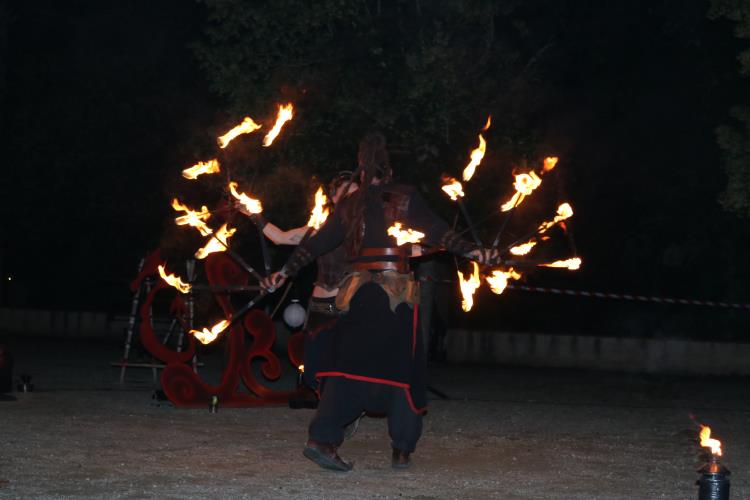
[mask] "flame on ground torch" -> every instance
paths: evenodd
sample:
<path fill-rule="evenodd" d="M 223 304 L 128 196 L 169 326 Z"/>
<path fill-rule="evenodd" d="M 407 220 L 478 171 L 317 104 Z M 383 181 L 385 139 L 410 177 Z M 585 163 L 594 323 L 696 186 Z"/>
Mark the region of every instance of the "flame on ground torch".
<path fill-rule="evenodd" d="M 226 320 L 222 320 L 216 324 L 209 329 L 204 327 L 202 331 L 191 329 L 190 332 L 193 336 L 203 344 L 208 344 L 214 341 L 218 336 L 221 333 L 230 325 L 230 321 Z"/>
<path fill-rule="evenodd" d="M 206 206 L 202 206 L 200 212 L 192 210 L 184 204 L 180 203 L 178 199 L 174 198 L 171 205 L 175 211 L 182 211 L 186 214 L 175 218 L 175 223 L 178 225 L 188 225 L 197 228 L 202 235 L 205 236 L 212 234 L 212 231 L 205 222 L 211 215 Z"/>
<path fill-rule="evenodd" d="M 262 145 L 266 147 L 270 146 L 279 134 L 284 124 L 293 118 L 293 106 L 291 102 L 285 105 L 279 105 L 276 121 L 272 129 L 264 137 Z"/>
<path fill-rule="evenodd" d="M 469 276 L 465 278 L 461 271 L 457 271 L 462 299 L 462 310 L 465 312 L 469 312 L 472 308 L 474 303 L 473 296 L 476 290 L 480 287 L 481 283 L 479 272 L 479 267 L 476 262 L 472 261 L 473 271 Z"/>
<path fill-rule="evenodd" d="M 711 430 L 709 426 L 701 425 L 700 436 L 700 443 L 701 447 L 710 448 L 712 455 L 717 456 L 722 456 L 721 441 L 711 438 Z"/>
<path fill-rule="evenodd" d="M 569 218 L 573 215 L 573 209 L 569 203 L 564 203 L 559 206 L 557 210 L 557 214 L 552 221 L 548 221 L 544 222 L 540 225 L 538 229 L 538 233 L 541 234 L 545 232 L 556 224 Z"/>
<path fill-rule="evenodd" d="M 329 214 L 329 211 L 327 207 L 327 198 L 323 191 L 322 185 L 316 192 L 315 197 L 315 205 L 311 213 L 307 226 L 312 229 L 317 230 L 321 227 L 326 220 Z"/>
<path fill-rule="evenodd" d="M 564 260 L 559 260 L 551 263 L 543 264 L 539 265 L 543 267 L 560 268 L 566 268 L 569 270 L 576 270 L 580 269 L 582 262 L 581 258 L 577 257 Z"/>
<path fill-rule="evenodd" d="M 517 272 L 512 268 L 511 268 L 506 271 L 498 270 L 493 270 L 492 275 L 485 278 L 491 288 L 491 291 L 496 294 L 502 294 L 506 288 L 510 279 L 517 280 L 521 278 L 521 274 Z"/>
<path fill-rule="evenodd" d="M 407 228 L 402 229 L 402 222 L 395 222 L 392 226 L 388 228 L 387 233 L 390 236 L 396 238 L 396 243 L 398 247 L 406 243 L 412 244 L 420 242 L 425 235 L 424 233 Z"/>
<path fill-rule="evenodd" d="M 236 232 L 236 228 L 229 229 L 226 223 L 224 223 L 205 246 L 196 251 L 195 256 L 198 259 L 203 259 L 208 255 L 212 253 L 225 251 L 227 248 L 227 240 Z"/>
<path fill-rule="evenodd" d="M 514 255 L 519 256 L 527 255 L 533 248 L 537 243 L 536 241 L 532 240 L 523 244 L 515 246 L 510 249 L 510 253 Z"/>
<path fill-rule="evenodd" d="M 263 210 L 261 202 L 258 200 L 250 197 L 244 193 L 237 192 L 237 188 L 238 184 L 232 180 L 228 185 L 230 191 L 233 197 L 239 201 L 247 210 L 251 214 L 260 214 Z"/>
<path fill-rule="evenodd" d="M 167 274 L 166 270 L 164 265 L 158 265 L 158 271 L 161 277 L 166 283 L 175 288 L 183 294 L 187 293 L 192 289 L 191 285 L 182 281 L 181 278 L 173 274 Z"/>
<path fill-rule="evenodd" d="M 542 180 L 533 170 L 532 172 L 515 175 L 514 187 L 516 191 L 510 200 L 509 200 L 501 206 L 501 211 L 506 212 L 521 204 L 525 197 L 528 196 L 541 184 Z"/>
<path fill-rule="evenodd" d="M 243 121 L 223 135 L 218 138 L 219 146 L 223 149 L 227 147 L 232 140 L 242 134 L 248 134 L 260 129 L 262 125 L 255 123 L 251 117 L 245 117 Z"/>
<path fill-rule="evenodd" d="M 459 197 L 462 198 L 465 196 L 462 185 L 458 180 L 452 177 L 447 177 L 445 180 L 447 183 L 443 185 L 441 189 L 449 196 L 452 201 L 457 201 Z"/>
<path fill-rule="evenodd" d="M 470 157 L 470 161 L 468 165 L 464 168 L 463 173 L 463 180 L 468 181 L 472 178 L 478 166 L 481 162 L 485 154 L 486 150 L 486 141 L 480 133 L 479 135 L 479 143 L 478 147 L 472 150 Z"/>
<path fill-rule="evenodd" d="M 212 159 L 206 162 L 200 162 L 182 171 L 182 176 L 187 179 L 191 180 L 195 180 L 199 175 L 216 173 L 220 172 L 220 165 L 217 159 Z"/>

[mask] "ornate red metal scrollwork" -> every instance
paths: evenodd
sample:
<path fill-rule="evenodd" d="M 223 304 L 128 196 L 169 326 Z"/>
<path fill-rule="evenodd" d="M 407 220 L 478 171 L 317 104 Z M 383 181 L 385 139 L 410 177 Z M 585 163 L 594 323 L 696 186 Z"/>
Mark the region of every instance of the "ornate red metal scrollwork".
<path fill-rule="evenodd" d="M 150 308 L 157 293 L 169 287 L 160 280 L 141 306 L 141 340 L 148 351 L 166 364 L 161 377 L 162 388 L 169 399 L 175 406 L 187 408 L 207 406 L 212 397 L 217 396 L 222 407 L 248 407 L 286 404 L 290 398 L 297 398 L 303 393 L 299 390 L 280 391 L 267 387 L 255 376 L 254 366 L 260 360 L 259 373 L 268 381 L 278 380 L 282 373 L 281 360 L 271 351 L 277 335 L 272 319 L 260 309 L 252 309 L 223 334 L 227 343 L 226 360 L 219 385 L 209 385 L 186 363 L 195 355 L 196 347 L 194 336 L 189 335 L 189 346 L 186 352 L 176 352 L 159 342 L 148 319 Z M 223 286 L 248 285 L 248 274 L 228 256 L 222 253 L 213 253 L 205 260 L 205 270 L 209 284 Z M 236 310 L 228 293 L 215 293 L 214 295 L 226 318 L 231 318 Z M 170 307 L 184 325 L 185 302 L 178 295 Z M 241 391 L 240 382 L 244 384 L 248 392 Z M 252 338 L 251 342 L 246 345 L 246 334 Z"/>

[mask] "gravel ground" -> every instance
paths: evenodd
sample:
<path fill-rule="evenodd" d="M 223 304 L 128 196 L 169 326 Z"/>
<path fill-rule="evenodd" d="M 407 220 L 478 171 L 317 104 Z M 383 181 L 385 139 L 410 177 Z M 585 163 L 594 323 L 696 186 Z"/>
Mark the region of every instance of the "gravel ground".
<path fill-rule="evenodd" d="M 449 400 L 433 399 L 411 470 L 392 471 L 385 419 L 364 418 L 356 435 L 339 450 L 344 458 L 355 462 L 355 469 L 347 474 L 324 471 L 301 456 L 311 411 L 277 407 L 257 409 L 180 410 L 153 399 L 149 370 L 129 371 L 125 386 L 116 385 L 118 370 L 107 365 L 118 357 L 120 345 L 5 338 L 16 358 L 16 373 L 32 373 L 35 392 L 15 395 L 18 401 L 0 403 L 0 498 L 395 498 L 612 499 L 697 498 L 696 478 L 701 461 L 691 414 L 711 425 L 726 447 L 725 463 L 732 472 L 732 498 L 750 498 L 750 383 L 742 378 L 653 377 L 613 373 L 486 366 L 440 365 L 431 367 L 431 383 L 450 396 Z"/>

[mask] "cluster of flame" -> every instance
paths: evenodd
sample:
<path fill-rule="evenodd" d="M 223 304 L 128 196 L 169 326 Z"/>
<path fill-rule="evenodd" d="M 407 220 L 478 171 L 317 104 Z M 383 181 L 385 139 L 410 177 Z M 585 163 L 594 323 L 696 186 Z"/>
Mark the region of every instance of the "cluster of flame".
<path fill-rule="evenodd" d="M 711 438 L 711 430 L 709 426 L 701 425 L 700 435 L 700 446 L 703 447 L 710 448 L 712 455 L 718 456 L 722 456 L 721 441 Z"/>
<path fill-rule="evenodd" d="M 420 242 L 425 235 L 424 233 L 408 228 L 402 228 L 402 222 L 395 222 L 392 226 L 387 229 L 387 234 L 395 238 L 397 246 L 401 246 L 405 244 L 415 244 Z"/>
<path fill-rule="evenodd" d="M 211 213 L 205 205 L 199 210 L 194 210 L 174 198 L 171 205 L 175 211 L 185 213 L 175 218 L 175 224 L 194 227 L 204 236 L 211 236 L 207 243 L 194 254 L 197 259 L 203 259 L 211 253 L 225 251 L 228 247 L 228 241 L 236 231 L 225 223 L 216 231 L 212 230 L 206 222 L 211 217 Z M 253 133 L 263 127 L 250 117 L 245 117 L 240 123 L 218 138 L 218 146 L 224 150 L 232 141 L 241 135 Z M 275 122 L 273 126 L 264 138 L 262 144 L 266 147 L 270 146 L 279 135 L 285 123 L 293 118 L 293 105 L 289 103 L 285 105 L 279 105 Z M 182 177 L 193 181 L 203 174 L 212 174 L 220 172 L 220 165 L 218 159 L 212 159 L 204 162 L 202 161 L 182 171 Z M 261 213 L 263 209 L 261 202 L 239 191 L 237 182 L 229 182 L 228 188 L 232 196 L 244 207 L 245 211 L 251 214 Z M 205 344 L 212 342 L 229 326 L 230 321 L 222 320 L 209 329 L 197 330 L 190 330 L 196 339 Z M 159 265 L 159 274 L 166 283 L 183 293 L 188 293 L 191 289 L 191 285 L 182 281 L 179 277 L 166 273 L 165 266 Z M 325 220 L 327 212 L 318 216 L 319 225 Z"/>
<path fill-rule="evenodd" d="M 327 198 L 324 193 L 321 185 L 315 193 L 315 204 L 308 221 L 307 226 L 317 231 L 327 219 L 330 210 L 327 207 Z"/>

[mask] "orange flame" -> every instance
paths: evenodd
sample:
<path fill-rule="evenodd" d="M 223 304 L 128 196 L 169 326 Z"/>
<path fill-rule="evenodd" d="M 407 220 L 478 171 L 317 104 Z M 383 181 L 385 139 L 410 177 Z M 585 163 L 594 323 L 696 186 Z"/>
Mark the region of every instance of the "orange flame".
<path fill-rule="evenodd" d="M 501 211 L 506 212 L 521 204 L 525 197 L 530 195 L 542 182 L 541 178 L 533 171 L 529 173 L 517 174 L 515 177 L 514 187 L 516 191 L 510 200 L 509 200 L 501 206 Z"/>
<path fill-rule="evenodd" d="M 464 277 L 461 271 L 457 271 L 459 279 L 460 291 L 462 295 L 462 309 L 464 312 L 468 312 L 472 309 L 474 302 L 472 297 L 481 284 L 479 273 L 479 267 L 476 262 L 472 261 L 473 271 L 468 277 Z"/>
<path fill-rule="evenodd" d="M 581 267 L 582 262 L 581 258 L 577 257 L 565 260 L 561 260 L 546 264 L 539 264 L 544 267 L 559 268 L 566 268 L 569 270 L 577 270 Z"/>
<path fill-rule="evenodd" d="M 541 234 L 545 232 L 550 228 L 556 224 L 565 220 L 569 218 L 573 215 L 573 211 L 572 206 L 568 203 L 564 203 L 559 206 L 557 210 L 557 214 L 552 221 L 548 221 L 544 222 L 539 226 L 538 231 Z"/>
<path fill-rule="evenodd" d="M 721 443 L 719 440 L 714 439 L 710 438 L 711 434 L 711 430 L 709 426 L 701 425 L 700 438 L 700 443 L 701 447 L 711 448 L 711 455 L 722 456 Z"/>
<path fill-rule="evenodd" d="M 415 231 L 409 228 L 401 229 L 403 224 L 399 222 L 395 222 L 394 225 L 388 228 L 387 234 L 395 238 L 398 247 L 406 243 L 414 244 L 420 242 L 425 235 L 423 232 Z"/>
<path fill-rule="evenodd" d="M 191 285 L 183 282 L 179 277 L 173 274 L 167 274 L 164 265 L 158 265 L 158 271 L 161 277 L 166 283 L 175 288 L 183 294 L 188 293 L 191 289 Z"/>
<path fill-rule="evenodd" d="M 532 240 L 520 245 L 515 246 L 510 249 L 510 253 L 514 255 L 519 256 L 527 255 L 538 242 Z"/>
<path fill-rule="evenodd" d="M 182 171 L 182 176 L 187 179 L 194 180 L 201 174 L 209 174 L 216 173 L 220 172 L 220 167 L 219 163 L 217 159 L 213 159 L 206 162 L 200 162 Z"/>
<path fill-rule="evenodd" d="M 262 212 L 263 210 L 261 202 L 258 200 L 250 197 L 244 193 L 237 192 L 237 188 L 238 184 L 232 180 L 228 186 L 231 193 L 233 197 L 237 199 L 247 210 L 250 214 L 257 214 Z"/>
<path fill-rule="evenodd" d="M 215 234 L 208 242 L 205 246 L 196 251 L 195 256 L 198 259 L 203 259 L 208 255 L 212 253 L 225 251 L 227 247 L 227 240 L 236 232 L 236 228 L 228 229 L 226 222 L 219 229 Z"/>
<path fill-rule="evenodd" d="M 506 271 L 498 270 L 493 270 L 492 275 L 485 278 L 491 288 L 491 291 L 496 294 L 502 294 L 507 286 L 510 279 L 517 280 L 521 278 L 521 274 L 516 272 L 512 267 Z"/>
<path fill-rule="evenodd" d="M 248 134 L 260 129 L 262 125 L 255 123 L 251 117 L 245 117 L 242 122 L 223 135 L 218 138 L 219 145 L 222 149 L 226 148 L 233 139 L 242 134 Z"/>
<path fill-rule="evenodd" d="M 184 204 L 180 203 L 178 199 L 174 198 L 171 205 L 175 211 L 182 211 L 186 214 L 175 218 L 175 223 L 178 225 L 189 225 L 198 229 L 203 236 L 208 236 L 213 232 L 204 221 L 208 219 L 211 215 L 206 206 L 202 206 L 200 212 L 192 210 Z"/>
<path fill-rule="evenodd" d="M 218 336 L 221 333 L 230 325 L 230 321 L 226 320 L 222 320 L 213 326 L 212 326 L 210 330 L 204 327 L 202 331 L 191 329 L 190 332 L 193 336 L 203 344 L 208 344 L 214 341 Z"/>
<path fill-rule="evenodd" d="M 298 371 L 301 373 L 304 373 L 304 364 L 300 364 L 298 367 Z"/>
<path fill-rule="evenodd" d="M 464 168 L 463 173 L 463 181 L 469 181 L 474 174 L 477 167 L 481 162 L 485 154 L 486 150 L 486 141 L 480 133 L 479 136 L 479 146 L 471 152 L 469 164 Z"/>
<path fill-rule="evenodd" d="M 481 130 L 483 131 L 487 131 L 490 128 L 492 116 L 490 115 L 489 114 L 485 125 Z"/>
<path fill-rule="evenodd" d="M 442 186 L 442 190 L 449 196 L 451 200 L 456 201 L 459 197 L 464 198 L 464 192 L 461 183 L 456 179 L 449 176 L 446 180 L 448 183 Z"/>
<path fill-rule="evenodd" d="M 291 102 L 286 105 L 279 105 L 276 121 L 273 127 L 266 135 L 263 140 L 263 146 L 267 147 L 270 146 L 279 134 L 283 125 L 293 117 L 293 106 Z"/>
<path fill-rule="evenodd" d="M 542 173 L 545 173 L 553 169 L 556 165 L 559 159 L 558 157 L 546 157 L 544 160 Z"/>
<path fill-rule="evenodd" d="M 325 195 L 322 186 L 316 191 L 315 198 L 315 205 L 311 213 L 307 226 L 316 230 L 320 228 L 326 220 L 329 214 L 329 211 L 327 207 L 327 198 Z"/>

